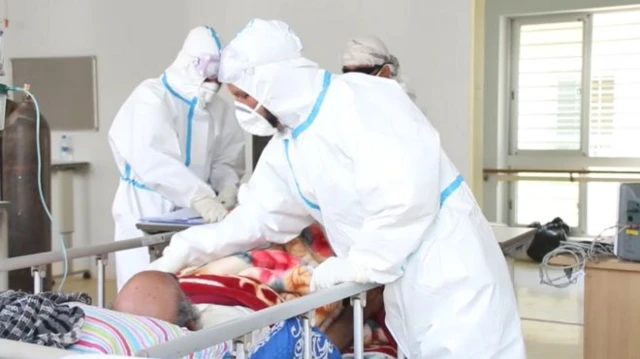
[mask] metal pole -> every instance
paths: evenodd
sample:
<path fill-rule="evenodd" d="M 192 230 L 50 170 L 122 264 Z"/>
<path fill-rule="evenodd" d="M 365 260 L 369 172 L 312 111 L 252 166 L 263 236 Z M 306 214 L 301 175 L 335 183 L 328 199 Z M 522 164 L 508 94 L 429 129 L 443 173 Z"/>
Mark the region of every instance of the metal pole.
<path fill-rule="evenodd" d="M 37 294 L 42 292 L 43 286 L 43 276 L 47 273 L 43 273 L 45 272 L 45 267 L 43 266 L 36 266 L 32 267 L 32 273 L 34 280 L 34 294 Z"/>
<path fill-rule="evenodd" d="M 8 215 L 6 202 L 0 201 L 0 261 L 5 261 L 8 257 Z M 9 280 L 8 282 L 9 275 L 8 271 L 4 272 L 0 271 L 0 291 L 7 290 L 9 289 Z M 0 123 L 4 124 L 4 118 L 0 119 Z M 0 107 L 2 105 L 0 99 Z M 4 109 L 0 109 L 0 111 L 4 111 Z M 1 94 L 0 97 L 1 100 Z"/>
<path fill-rule="evenodd" d="M 236 359 L 246 359 L 246 356 L 244 342 L 241 340 L 235 340 L 234 343 L 235 350 L 234 354 Z"/>
<path fill-rule="evenodd" d="M 56 251 L 46 252 L 16 257 L 7 258 L 0 261 L 0 271 L 10 271 L 58 262 L 60 262 L 66 259 L 70 260 L 78 258 L 92 257 L 99 254 L 116 252 L 135 248 L 146 247 L 170 242 L 171 236 L 176 232 L 169 232 L 160 234 L 140 237 L 129 240 L 118 241 L 92 246 L 73 248 L 69 248 L 65 256 L 62 251 Z"/>
<path fill-rule="evenodd" d="M 312 359 L 312 342 L 311 344 L 312 330 L 311 325 L 309 317 L 305 315 L 302 317 L 303 337 L 303 359 Z"/>
<path fill-rule="evenodd" d="M 72 248 L 73 246 L 72 240 L 71 233 L 60 233 L 60 235 L 64 244 L 65 248 Z M 73 267 L 74 261 L 72 260 L 68 260 L 67 263 L 67 273 L 72 273 L 74 272 Z M 65 200 L 60 202 L 65 202 L 69 201 L 66 197 L 62 197 L 60 198 L 65 198 Z M 58 220 L 60 220 L 59 217 L 58 215 Z M 73 191 L 70 192 L 73 193 Z M 71 206 L 73 206 L 72 203 Z"/>
<path fill-rule="evenodd" d="M 107 264 L 108 259 L 108 255 L 103 254 L 96 256 L 97 272 L 97 287 L 98 307 L 104 308 L 105 304 L 105 267 Z"/>
<path fill-rule="evenodd" d="M 354 355 L 354 359 L 363 359 L 364 354 L 363 331 L 364 322 L 363 317 L 363 309 L 366 305 L 366 291 L 356 296 L 351 298 L 351 302 L 353 309 L 353 336 L 354 338 L 353 343 Z"/>
<path fill-rule="evenodd" d="M 515 297 L 517 302 L 518 301 L 515 272 L 515 259 L 513 258 L 509 255 L 505 255 L 505 259 L 507 263 L 509 272 L 511 279 Z"/>

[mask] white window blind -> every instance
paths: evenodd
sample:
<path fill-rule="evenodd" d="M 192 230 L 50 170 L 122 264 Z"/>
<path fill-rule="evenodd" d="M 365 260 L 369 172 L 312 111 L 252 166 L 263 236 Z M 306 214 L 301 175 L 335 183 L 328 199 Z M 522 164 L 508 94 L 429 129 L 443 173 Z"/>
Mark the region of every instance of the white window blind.
<path fill-rule="evenodd" d="M 581 146 L 581 130 L 582 98 L 581 94 L 583 66 L 583 21 L 576 21 L 523 25 L 519 27 L 517 70 L 516 112 L 517 142 L 517 150 L 579 150 Z"/>
<path fill-rule="evenodd" d="M 591 95 L 589 129 L 589 155 L 595 157 L 640 157 L 640 11 L 626 11 L 609 13 L 593 14 L 593 26 L 591 66 Z"/>

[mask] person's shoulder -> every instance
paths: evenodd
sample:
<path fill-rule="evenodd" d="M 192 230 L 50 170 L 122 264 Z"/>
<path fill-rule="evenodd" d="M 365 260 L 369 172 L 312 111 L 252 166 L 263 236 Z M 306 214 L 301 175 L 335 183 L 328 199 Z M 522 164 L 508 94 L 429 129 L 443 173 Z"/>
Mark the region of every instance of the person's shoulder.
<path fill-rule="evenodd" d="M 359 93 L 372 93 L 379 92 L 394 93 L 399 92 L 404 93 L 404 91 L 397 81 L 390 79 L 369 75 L 358 73 L 348 73 L 346 74 L 334 76 L 334 82 L 340 90 L 345 91 Z"/>
<path fill-rule="evenodd" d="M 284 158 L 285 146 L 285 142 L 287 139 L 286 135 L 281 133 L 277 133 L 271 137 L 267 144 L 262 151 L 261 158 L 263 156 L 267 158 L 278 158 L 276 159 Z"/>
<path fill-rule="evenodd" d="M 136 86 L 117 112 L 112 125 L 116 125 L 122 122 L 127 123 L 131 122 L 131 119 L 136 110 L 142 108 L 151 109 L 155 111 L 166 111 L 167 95 L 166 91 L 160 80 L 161 79 L 147 79 Z"/>
<path fill-rule="evenodd" d="M 417 133 L 431 132 L 430 125 L 424 115 L 399 84 L 395 80 L 360 74 L 344 74 L 336 77 L 336 88 L 328 107 L 334 109 L 330 115 L 328 120 L 336 131 L 343 133 L 348 137 L 354 133 L 365 133 L 376 136 L 386 136 L 393 133 L 397 138 L 414 139 Z"/>
<path fill-rule="evenodd" d="M 349 73 L 335 76 L 331 86 L 334 87 L 332 97 L 332 101 L 336 101 L 340 102 L 343 108 L 375 108 L 382 109 L 386 107 L 400 108 L 404 105 L 409 106 L 410 99 L 399 84 L 395 80 L 357 73 Z"/>
<path fill-rule="evenodd" d="M 163 102 L 167 96 L 167 91 L 165 87 L 159 78 L 153 78 L 142 81 L 132 92 L 127 102 L 132 102 L 134 101 L 138 103 L 158 104 Z"/>
<path fill-rule="evenodd" d="M 403 113 L 412 114 L 415 106 L 413 102 L 407 95 L 399 84 L 394 80 L 356 73 L 350 73 L 348 74 L 335 76 L 335 81 L 333 81 L 331 86 L 335 87 L 332 92 L 330 102 L 345 111 L 354 111 L 358 113 L 366 113 L 367 116 L 386 116 L 391 112 L 399 116 Z"/>

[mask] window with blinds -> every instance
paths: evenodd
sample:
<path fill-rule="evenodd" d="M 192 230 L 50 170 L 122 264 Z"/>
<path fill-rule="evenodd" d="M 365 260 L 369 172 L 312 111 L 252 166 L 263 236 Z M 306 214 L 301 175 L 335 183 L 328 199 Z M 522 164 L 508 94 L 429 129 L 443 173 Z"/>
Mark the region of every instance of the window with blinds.
<path fill-rule="evenodd" d="M 523 25 L 519 28 L 517 72 L 517 90 L 512 94 L 517 104 L 517 150 L 579 150 L 581 145 L 581 118 L 582 98 L 581 94 L 583 66 L 583 21 L 578 21 Z"/>
<path fill-rule="evenodd" d="M 593 157 L 640 157 L 640 147 L 636 143 L 640 137 L 640 10 L 632 11 L 599 13 L 567 21 L 516 24 L 514 31 L 515 57 L 512 90 L 512 122 L 516 131 L 514 151 L 580 151 Z"/>
<path fill-rule="evenodd" d="M 549 159 L 554 158 L 556 169 L 623 170 L 638 171 L 638 167 L 633 167 L 640 158 L 640 10 L 542 16 L 513 20 L 510 77 L 511 152 L 508 157 L 508 165 L 514 168 L 546 169 Z M 545 173 L 537 173 L 538 180 L 522 180 L 514 182 L 510 197 L 511 223 L 525 225 L 534 221 L 547 222 L 558 216 L 582 234 L 595 235 L 616 222 L 619 183 L 609 175 L 602 175 L 602 181 L 582 182 L 570 182 L 544 179 Z"/>
<path fill-rule="evenodd" d="M 589 127 L 589 155 L 596 157 L 640 157 L 640 11 L 593 14 L 593 26 L 591 64 L 591 93 Z"/>

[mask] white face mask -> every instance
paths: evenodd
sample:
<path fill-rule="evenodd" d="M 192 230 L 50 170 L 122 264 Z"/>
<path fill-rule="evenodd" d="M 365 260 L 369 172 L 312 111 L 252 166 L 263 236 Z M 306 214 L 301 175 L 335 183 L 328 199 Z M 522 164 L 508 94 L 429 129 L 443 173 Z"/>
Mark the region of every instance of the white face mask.
<path fill-rule="evenodd" d="M 273 135 L 277 133 L 277 129 L 270 124 L 268 120 L 255 110 L 261 105 L 259 103 L 254 109 L 242 103 L 235 101 L 235 106 L 236 108 L 235 113 L 241 128 L 252 135 L 264 137 Z"/>
<path fill-rule="evenodd" d="M 201 108 L 205 108 L 208 103 L 210 103 L 213 98 L 220 88 L 220 84 L 213 82 L 203 82 L 198 89 L 198 103 Z"/>

